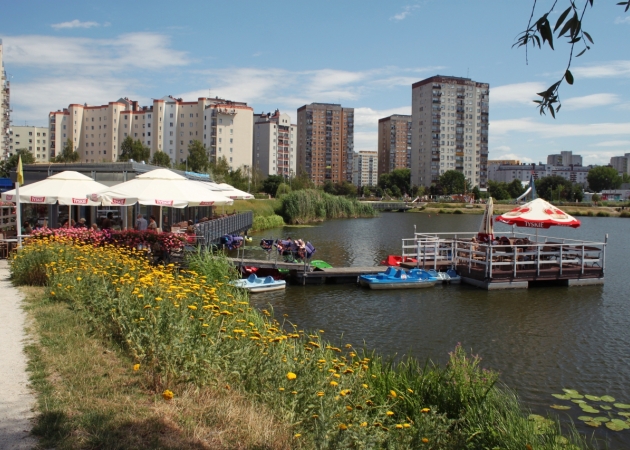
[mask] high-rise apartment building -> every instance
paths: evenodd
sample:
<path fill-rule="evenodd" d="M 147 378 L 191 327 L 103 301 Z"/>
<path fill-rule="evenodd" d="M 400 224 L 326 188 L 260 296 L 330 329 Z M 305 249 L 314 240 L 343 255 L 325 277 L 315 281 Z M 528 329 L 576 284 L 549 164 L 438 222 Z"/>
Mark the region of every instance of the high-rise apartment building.
<path fill-rule="evenodd" d="M 412 84 L 412 128 L 411 183 L 420 186 L 428 186 L 437 182 L 441 174 L 449 170 L 456 170 L 464 174 L 473 186 L 486 187 L 487 179 L 489 101 L 489 85 L 464 78 L 438 75 Z"/>
<path fill-rule="evenodd" d="M 49 162 L 49 132 L 47 127 L 25 126 L 12 126 L 9 133 L 9 156 L 19 149 L 25 149 L 31 152 L 37 163 L 42 163 Z"/>
<path fill-rule="evenodd" d="M 563 151 L 559 154 L 548 155 L 547 160 L 547 164 L 555 166 L 563 166 L 568 167 L 572 165 L 577 166 L 582 166 L 582 156 L 578 155 L 573 155 L 572 151 Z"/>
<path fill-rule="evenodd" d="M 345 108 L 338 104 L 312 103 L 298 108 L 298 145 L 297 149 L 298 159 L 298 171 L 304 171 L 316 185 L 323 185 L 327 180 L 335 183 L 346 181 L 352 182 L 352 160 L 354 152 L 354 108 Z"/>
<path fill-rule="evenodd" d="M 69 138 L 72 143 L 73 149 L 79 153 L 81 162 L 112 162 L 117 160 L 121 153 L 121 144 L 128 137 L 141 142 L 150 149 L 152 155 L 159 151 L 165 152 L 174 164 L 184 162 L 188 156 L 188 146 L 196 140 L 204 145 L 211 160 L 224 157 L 233 169 L 243 166 L 252 166 L 252 127 L 253 109 L 245 103 L 215 98 L 200 98 L 196 101 L 188 102 L 168 96 L 154 100 L 152 106 L 139 106 L 138 102 L 125 98 L 99 106 L 72 104 L 66 109 L 49 113 L 50 143 L 50 156 L 54 156 L 62 151 Z"/>
<path fill-rule="evenodd" d="M 290 115 L 277 110 L 272 114 L 254 114 L 253 139 L 253 163 L 255 169 L 260 171 L 264 176 L 275 175 L 290 177 L 296 174 L 296 161 L 297 125 L 291 123 Z"/>
<path fill-rule="evenodd" d="M 375 151 L 359 151 L 353 155 L 353 172 L 352 183 L 359 188 L 365 186 L 376 186 L 378 183 L 378 160 L 379 154 Z"/>
<path fill-rule="evenodd" d="M 0 41 L 0 157 L 5 158 L 11 155 L 9 151 L 10 143 L 9 129 L 10 125 L 10 115 L 11 111 L 10 106 L 10 83 L 8 79 L 4 68 L 3 55 L 3 46 L 1 38 Z"/>
<path fill-rule="evenodd" d="M 624 156 L 612 157 L 611 156 L 610 165 L 617 170 L 617 172 L 623 175 L 624 174 L 630 175 L 630 153 L 625 153 Z"/>
<path fill-rule="evenodd" d="M 411 158 L 412 121 L 410 115 L 393 115 L 379 120 L 378 127 L 378 169 L 379 175 L 392 172 L 395 169 L 406 168 L 410 168 Z"/>

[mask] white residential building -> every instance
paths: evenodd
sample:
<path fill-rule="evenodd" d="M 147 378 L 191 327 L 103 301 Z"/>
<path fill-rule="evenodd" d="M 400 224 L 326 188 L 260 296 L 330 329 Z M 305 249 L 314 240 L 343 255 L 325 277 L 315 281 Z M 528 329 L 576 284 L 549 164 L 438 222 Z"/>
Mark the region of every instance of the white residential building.
<path fill-rule="evenodd" d="M 573 155 L 572 151 L 563 151 L 559 154 L 548 155 L 547 160 L 547 164 L 555 166 L 563 166 L 568 167 L 572 165 L 575 166 L 582 166 L 582 155 Z"/>
<path fill-rule="evenodd" d="M 277 110 L 273 113 L 254 115 L 253 138 L 253 160 L 254 168 L 262 173 L 266 177 L 270 175 L 280 175 L 288 178 L 296 175 L 297 125 L 291 123 L 290 115 Z"/>
<path fill-rule="evenodd" d="M 160 99 L 155 99 L 152 106 L 139 107 L 138 102 L 125 98 L 99 106 L 72 104 L 67 108 L 49 114 L 50 142 L 50 156 L 54 156 L 62 151 L 69 138 L 75 151 L 79 153 L 81 162 L 112 162 L 117 160 L 121 153 L 120 145 L 128 137 L 137 140 L 150 149 L 151 156 L 159 151 L 165 152 L 171 159 L 172 163 L 182 163 L 188 158 L 188 146 L 196 140 L 204 145 L 211 160 L 224 156 L 232 169 L 252 165 L 252 124 L 253 110 L 245 103 L 215 98 L 200 98 L 192 103 L 168 96 Z"/>
<path fill-rule="evenodd" d="M 630 153 L 625 153 L 624 156 L 612 157 L 610 161 L 610 165 L 617 170 L 618 173 L 622 175 L 625 174 L 630 175 Z"/>
<path fill-rule="evenodd" d="M 19 149 L 25 149 L 30 151 L 34 156 L 36 163 L 44 163 L 49 162 L 49 132 L 47 127 L 23 126 L 12 126 L 9 132 L 9 156 Z"/>
<path fill-rule="evenodd" d="M 572 166 L 566 167 L 540 163 L 538 164 L 521 164 L 519 165 L 505 164 L 500 165 L 494 164 L 489 165 L 488 180 L 493 181 L 511 183 L 515 178 L 523 182 L 528 182 L 533 174 L 534 179 L 538 179 L 554 175 L 560 176 L 584 187 L 588 186 L 587 176 L 589 171 L 594 166 Z"/>
<path fill-rule="evenodd" d="M 10 117 L 11 110 L 10 107 L 10 83 L 7 78 L 6 72 L 4 68 L 3 55 L 3 46 L 1 38 L 0 40 L 0 157 L 5 158 L 9 157 L 10 135 L 9 137 Z"/>
<path fill-rule="evenodd" d="M 440 175 L 449 170 L 456 170 L 464 174 L 473 186 L 486 187 L 487 175 L 489 107 L 489 85 L 464 78 L 437 75 L 412 84 L 412 130 L 411 169 L 411 184 L 421 186 L 429 186 L 439 180 Z"/>
<path fill-rule="evenodd" d="M 352 184 L 358 187 L 367 186 L 376 186 L 378 182 L 378 151 L 359 151 L 353 155 L 353 163 Z"/>

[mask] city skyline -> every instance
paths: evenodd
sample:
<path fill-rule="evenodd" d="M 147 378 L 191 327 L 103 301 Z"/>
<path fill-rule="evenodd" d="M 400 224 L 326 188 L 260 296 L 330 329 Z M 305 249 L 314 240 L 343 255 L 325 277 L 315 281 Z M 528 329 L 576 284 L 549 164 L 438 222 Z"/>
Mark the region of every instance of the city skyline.
<path fill-rule="evenodd" d="M 482 80 L 490 85 L 489 159 L 518 159 L 524 162 L 546 161 L 546 155 L 568 150 L 584 155 L 585 164 L 607 164 L 611 158 L 630 151 L 630 52 L 619 44 L 630 34 L 630 22 L 620 6 L 599 4 L 588 11 L 586 26 L 596 43 L 585 55 L 574 61 L 575 85 L 561 87 L 563 106 L 556 120 L 539 114 L 531 100 L 561 75 L 567 56 L 565 43 L 556 42 L 556 51 L 531 49 L 527 66 L 523 49 L 511 49 L 515 35 L 525 27 L 532 4 L 506 5 L 494 0 L 481 5 L 458 2 L 370 2 L 338 4 L 330 2 L 273 9 L 272 4 L 248 3 L 246 8 L 220 4 L 191 3 L 183 10 L 165 2 L 115 3 L 104 5 L 36 3 L 32 6 L 20 3 L 6 5 L 0 24 L 0 35 L 5 45 L 5 66 L 11 82 L 12 125 L 46 125 L 48 113 L 79 101 L 98 106 L 119 97 L 129 97 L 144 105 L 152 104 L 152 99 L 170 95 L 194 102 L 199 97 L 220 97 L 248 103 L 257 113 L 280 109 L 297 122 L 297 107 L 314 102 L 340 103 L 355 110 L 354 150 L 377 150 L 378 120 L 393 114 L 411 114 L 411 84 L 438 74 Z M 343 45 L 329 46 L 326 36 L 334 32 Z M 282 46 L 270 45 L 270 40 L 280 41 Z M 195 7 L 200 14 L 189 14 Z"/>

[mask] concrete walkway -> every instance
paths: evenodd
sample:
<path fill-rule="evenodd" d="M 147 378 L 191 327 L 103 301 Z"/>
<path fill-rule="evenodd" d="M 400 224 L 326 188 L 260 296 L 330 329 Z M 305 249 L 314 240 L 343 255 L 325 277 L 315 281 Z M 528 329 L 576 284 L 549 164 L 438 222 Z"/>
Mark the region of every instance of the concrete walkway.
<path fill-rule="evenodd" d="M 9 282 L 9 268 L 7 260 L 0 260 L 0 316 L 2 320 L 0 327 L 0 450 L 12 450 L 33 449 L 37 443 L 36 439 L 30 435 L 35 399 L 28 387 L 28 376 L 26 372 L 27 359 L 23 349 L 27 338 L 24 331 L 26 315 L 21 307 L 23 299 L 21 293 Z"/>

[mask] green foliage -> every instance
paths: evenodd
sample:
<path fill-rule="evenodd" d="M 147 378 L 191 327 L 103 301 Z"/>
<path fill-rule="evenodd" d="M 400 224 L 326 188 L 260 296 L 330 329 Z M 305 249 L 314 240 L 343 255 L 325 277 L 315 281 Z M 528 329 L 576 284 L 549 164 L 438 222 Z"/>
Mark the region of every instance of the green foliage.
<path fill-rule="evenodd" d="M 162 167 L 170 168 L 171 166 L 171 162 L 170 158 L 165 152 L 161 151 L 157 151 L 153 156 L 151 160 L 151 164 L 154 165 Z"/>
<path fill-rule="evenodd" d="M 575 201 L 581 201 L 583 198 L 583 192 L 581 187 L 562 177 L 557 175 L 553 175 L 536 180 L 536 190 L 538 196 L 548 201 L 558 200 Z"/>
<path fill-rule="evenodd" d="M 323 186 L 323 191 L 328 194 L 335 195 L 349 196 L 356 197 L 357 195 L 357 187 L 345 180 L 334 184 L 328 179 Z"/>
<path fill-rule="evenodd" d="M 280 184 L 284 183 L 284 178 L 280 175 L 269 175 L 262 183 L 262 191 L 272 196 L 276 196 L 276 192 Z"/>
<path fill-rule="evenodd" d="M 35 158 L 29 150 L 25 149 L 17 149 L 15 153 L 6 160 L 0 162 L 0 177 L 9 178 L 10 176 L 10 172 L 15 170 L 17 167 L 19 156 L 23 157 L 22 158 L 22 164 L 35 164 Z"/>
<path fill-rule="evenodd" d="M 507 200 L 510 198 L 510 194 L 507 188 L 507 183 L 503 182 L 498 182 L 490 180 L 488 182 L 488 186 L 487 190 L 489 195 L 496 200 Z"/>
<path fill-rule="evenodd" d="M 282 216 L 276 215 L 270 216 L 255 216 L 253 222 L 252 231 L 261 231 L 274 228 L 278 228 L 284 226 L 285 224 Z"/>
<path fill-rule="evenodd" d="M 410 169 L 396 169 L 389 173 L 380 175 L 378 185 L 383 190 L 391 189 L 392 193 L 396 194 L 397 197 L 403 194 L 411 194 L 411 173 Z M 397 191 L 393 189 L 397 187 Z"/>
<path fill-rule="evenodd" d="M 209 169 L 210 163 L 206 148 L 204 146 L 199 140 L 194 140 L 188 147 L 188 155 L 187 162 L 188 170 L 193 172 L 204 173 Z"/>
<path fill-rule="evenodd" d="M 622 177 L 618 174 L 617 170 L 612 167 L 606 166 L 600 166 L 592 169 L 588 172 L 587 179 L 590 189 L 594 192 L 600 192 L 603 190 L 607 190 L 618 189 L 621 185 L 623 181 Z"/>
<path fill-rule="evenodd" d="M 139 139 L 135 141 L 129 136 L 121 143 L 121 153 L 118 160 L 123 162 L 128 161 L 132 159 L 137 162 L 145 161 L 149 161 L 150 155 L 150 151 L 149 147 L 144 146 Z"/>
<path fill-rule="evenodd" d="M 481 198 L 482 194 L 478 186 L 474 186 L 472 190 L 472 193 L 475 199 L 477 200 Z"/>
<path fill-rule="evenodd" d="M 284 195 L 288 194 L 292 191 L 291 187 L 288 184 L 282 183 L 278 185 L 275 196 L 277 198 L 279 198 Z"/>
<path fill-rule="evenodd" d="M 331 195 L 319 190 L 311 190 L 306 190 L 294 191 L 283 197 L 282 200 L 281 213 L 287 223 L 296 224 L 338 218 L 365 217 L 370 217 L 376 214 L 371 206 L 359 202 L 355 199 L 351 200 L 345 197 Z"/>
<path fill-rule="evenodd" d="M 56 157 L 52 158 L 52 162 L 57 163 L 67 163 L 79 161 L 80 157 L 79 153 L 74 151 L 74 148 L 72 140 L 69 137 L 64 144 L 62 151 Z"/>
<path fill-rule="evenodd" d="M 462 194 L 466 193 L 468 185 L 465 175 L 461 172 L 456 170 L 448 170 L 441 175 L 438 183 L 440 188 L 443 195 Z"/>
<path fill-rule="evenodd" d="M 526 190 L 523 186 L 521 181 L 517 179 L 514 179 L 513 181 L 508 184 L 507 185 L 507 191 L 511 198 L 515 199 L 522 195 L 525 191 Z"/>

